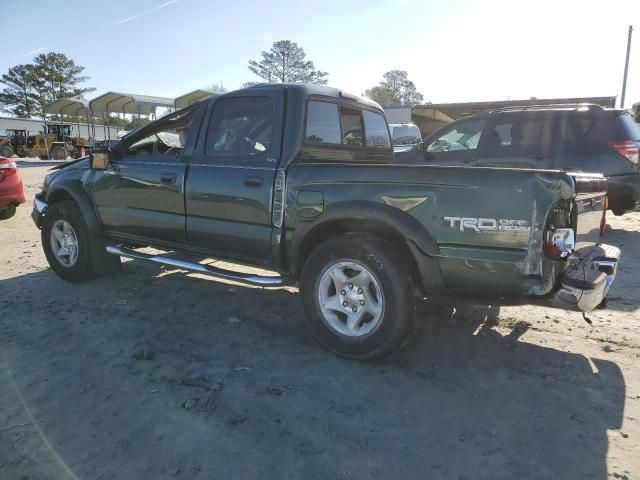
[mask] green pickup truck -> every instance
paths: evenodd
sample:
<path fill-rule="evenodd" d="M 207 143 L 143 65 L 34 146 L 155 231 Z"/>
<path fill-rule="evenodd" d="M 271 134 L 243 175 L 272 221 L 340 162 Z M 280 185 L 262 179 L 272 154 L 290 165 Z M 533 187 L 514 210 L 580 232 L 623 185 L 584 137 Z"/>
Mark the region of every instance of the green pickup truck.
<path fill-rule="evenodd" d="M 330 88 L 300 84 L 257 85 L 207 100 L 166 116 L 123 137 L 111 150 L 56 167 L 45 179 L 41 192 L 36 195 L 32 217 L 41 231 L 44 251 L 52 269 L 65 280 L 78 282 L 119 269 L 121 257 L 146 260 L 265 288 L 299 284 L 310 330 L 321 343 L 336 354 L 365 360 L 385 355 L 403 343 L 414 332 L 419 301 L 439 296 L 454 296 L 512 304 L 535 303 L 585 312 L 604 305 L 617 268 L 620 250 L 598 242 L 607 185 L 602 175 L 543 170 L 395 164 L 385 114 L 377 103 Z M 278 273 L 261 275 L 221 269 L 200 262 L 204 258 L 217 258 Z M 170 253 L 149 253 L 144 246 Z"/>

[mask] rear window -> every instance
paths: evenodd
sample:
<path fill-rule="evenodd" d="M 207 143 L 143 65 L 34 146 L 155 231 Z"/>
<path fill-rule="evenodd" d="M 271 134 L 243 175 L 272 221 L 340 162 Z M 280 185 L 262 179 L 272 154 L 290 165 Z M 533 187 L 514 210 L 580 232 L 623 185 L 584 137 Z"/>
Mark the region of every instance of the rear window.
<path fill-rule="evenodd" d="M 629 140 L 636 141 L 640 141 L 640 126 L 633 119 L 630 114 L 623 114 L 618 117 L 621 123 Z"/>
<path fill-rule="evenodd" d="M 357 109 L 342 106 L 340 109 L 340 118 L 342 133 L 342 144 L 349 145 L 363 145 L 363 133 L 361 111 Z"/>

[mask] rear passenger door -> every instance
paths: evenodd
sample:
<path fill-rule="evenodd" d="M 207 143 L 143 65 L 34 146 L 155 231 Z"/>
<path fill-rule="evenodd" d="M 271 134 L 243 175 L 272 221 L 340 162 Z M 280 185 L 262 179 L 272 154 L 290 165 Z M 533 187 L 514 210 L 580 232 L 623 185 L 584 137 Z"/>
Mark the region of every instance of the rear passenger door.
<path fill-rule="evenodd" d="M 194 154 L 189 166 L 185 195 L 187 236 L 190 244 L 225 257 L 234 258 L 256 264 L 266 264 L 270 254 L 272 223 L 272 193 L 281 146 L 280 142 L 283 117 L 283 90 L 274 88 L 240 92 L 236 94 L 219 98 L 210 105 L 202 125 Z"/>
<path fill-rule="evenodd" d="M 491 121 L 486 127 L 480 143 L 477 157 L 471 164 L 478 166 L 487 166 L 543 169 L 552 167 L 556 146 L 555 142 L 557 125 L 556 118 L 556 112 L 551 111 L 529 112 L 520 111 L 503 113 L 494 115 Z"/>

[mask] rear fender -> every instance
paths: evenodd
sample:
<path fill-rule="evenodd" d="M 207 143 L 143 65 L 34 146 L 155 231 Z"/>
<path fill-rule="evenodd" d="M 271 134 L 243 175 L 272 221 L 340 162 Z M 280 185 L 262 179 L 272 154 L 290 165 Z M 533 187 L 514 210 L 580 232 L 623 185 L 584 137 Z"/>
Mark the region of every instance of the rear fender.
<path fill-rule="evenodd" d="M 437 244 L 426 228 L 415 218 L 403 211 L 392 206 L 366 201 L 352 201 L 329 204 L 322 215 L 314 221 L 297 225 L 289 248 L 287 257 L 290 269 L 295 275 L 299 275 L 302 269 L 304 260 L 314 244 L 324 239 L 323 231 L 331 230 L 332 225 L 365 223 L 369 225 L 378 224 L 387 231 L 394 233 L 394 237 L 403 240 L 414 262 L 415 269 L 420 277 L 424 289 L 428 291 L 438 291 L 443 288 L 438 259 L 440 252 Z"/>

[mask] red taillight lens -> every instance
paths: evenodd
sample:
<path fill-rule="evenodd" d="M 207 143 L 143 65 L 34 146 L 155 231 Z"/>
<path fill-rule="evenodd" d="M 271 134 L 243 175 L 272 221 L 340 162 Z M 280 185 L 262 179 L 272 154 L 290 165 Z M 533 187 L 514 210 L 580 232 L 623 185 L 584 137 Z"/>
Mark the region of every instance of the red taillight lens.
<path fill-rule="evenodd" d="M 620 155 L 624 157 L 630 162 L 637 165 L 639 160 L 640 154 L 638 147 L 635 142 L 631 141 L 613 141 L 609 142 L 609 146 L 614 150 Z"/>
<path fill-rule="evenodd" d="M 0 178 L 16 174 L 17 172 L 17 167 L 16 163 L 9 159 L 5 158 L 0 158 Z"/>

